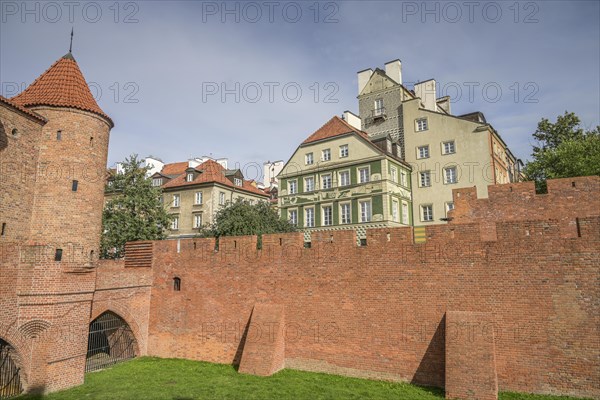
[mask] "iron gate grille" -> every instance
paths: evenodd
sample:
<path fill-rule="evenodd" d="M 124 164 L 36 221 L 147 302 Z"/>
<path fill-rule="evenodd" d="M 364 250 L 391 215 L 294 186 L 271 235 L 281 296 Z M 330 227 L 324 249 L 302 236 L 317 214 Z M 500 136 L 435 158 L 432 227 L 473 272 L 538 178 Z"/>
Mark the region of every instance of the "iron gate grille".
<path fill-rule="evenodd" d="M 20 378 L 19 369 L 16 365 L 12 357 L 14 350 L 10 345 L 1 339 L 0 340 L 0 399 L 7 399 L 11 397 L 19 395 L 23 391 Z"/>
<path fill-rule="evenodd" d="M 111 312 L 106 312 L 93 321 L 90 325 L 86 363 L 86 372 L 94 371 L 102 369 L 123 361 L 134 358 L 136 345 L 134 336 L 129 326 L 122 318 Z"/>

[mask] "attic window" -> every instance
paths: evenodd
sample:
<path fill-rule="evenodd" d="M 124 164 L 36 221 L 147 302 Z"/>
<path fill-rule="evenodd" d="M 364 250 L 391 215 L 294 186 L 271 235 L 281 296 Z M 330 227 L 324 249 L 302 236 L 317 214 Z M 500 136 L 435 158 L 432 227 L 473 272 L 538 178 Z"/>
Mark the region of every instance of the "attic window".
<path fill-rule="evenodd" d="M 153 178 L 152 182 L 152 186 L 156 186 L 155 187 L 163 185 L 162 184 L 162 178 Z"/>
<path fill-rule="evenodd" d="M 234 184 L 237 186 L 242 186 L 242 179 L 238 178 L 234 178 Z"/>
<path fill-rule="evenodd" d="M 186 181 L 188 182 L 192 182 L 194 179 L 194 174 L 192 173 L 188 173 L 186 177 Z"/>

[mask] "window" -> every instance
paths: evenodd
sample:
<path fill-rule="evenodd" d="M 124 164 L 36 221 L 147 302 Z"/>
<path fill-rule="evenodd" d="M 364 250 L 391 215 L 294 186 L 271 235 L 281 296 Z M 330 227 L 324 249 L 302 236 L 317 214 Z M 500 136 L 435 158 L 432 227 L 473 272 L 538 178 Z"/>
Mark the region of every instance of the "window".
<path fill-rule="evenodd" d="M 174 291 L 181 291 L 181 279 L 177 277 L 176 276 L 173 280 L 173 285 Z"/>
<path fill-rule="evenodd" d="M 423 146 L 419 146 L 417 149 L 417 158 L 421 159 L 430 157 L 429 156 L 429 146 L 427 145 Z"/>
<path fill-rule="evenodd" d="M 4 221 L 2 224 L 1 232 L 1 236 L 5 236 L 6 228 L 6 224 Z"/>
<path fill-rule="evenodd" d="M 297 180 L 291 180 L 289 181 L 288 182 L 288 188 L 289 194 L 296 194 L 297 192 Z"/>
<path fill-rule="evenodd" d="M 322 189 L 330 189 L 332 186 L 332 175 L 330 174 L 325 174 L 321 176 L 322 182 Z"/>
<path fill-rule="evenodd" d="M 56 138 L 58 141 L 62 140 L 62 131 L 60 130 L 58 130 L 56 136 Z"/>
<path fill-rule="evenodd" d="M 194 178 L 194 174 L 192 173 L 188 173 L 186 179 L 187 182 L 192 182 Z"/>
<path fill-rule="evenodd" d="M 374 116 L 379 116 L 384 114 L 384 106 L 383 99 L 381 98 L 377 99 L 376 99 L 374 103 Z"/>
<path fill-rule="evenodd" d="M 452 202 L 446 202 L 445 204 L 446 214 L 446 216 L 448 212 L 454 209 L 454 203 Z"/>
<path fill-rule="evenodd" d="M 225 193 L 223 192 L 219 192 L 219 205 L 225 205 Z"/>
<path fill-rule="evenodd" d="M 306 208 L 305 210 L 305 214 L 306 218 L 305 225 L 307 227 L 314 227 L 315 225 L 315 219 L 314 208 Z"/>
<path fill-rule="evenodd" d="M 343 224 L 347 224 L 351 223 L 351 207 L 350 203 L 345 203 L 340 205 L 341 223 Z"/>
<path fill-rule="evenodd" d="M 430 204 L 426 205 L 421 205 L 421 217 L 422 221 L 433 221 L 433 206 Z"/>
<path fill-rule="evenodd" d="M 428 129 L 428 125 L 427 118 L 418 118 L 420 119 L 416 119 L 415 124 L 416 122 L 416 131 L 424 131 Z"/>
<path fill-rule="evenodd" d="M 455 153 L 455 142 L 453 141 L 446 141 L 448 142 L 443 142 L 443 146 L 442 151 L 443 149 L 443 154 L 451 154 Z"/>
<path fill-rule="evenodd" d="M 163 185 L 162 184 L 162 178 L 153 178 L 152 182 L 152 186 L 156 186 L 155 187 Z"/>
<path fill-rule="evenodd" d="M 343 171 L 339 172 L 339 186 L 346 186 L 350 185 L 350 171 Z"/>
<path fill-rule="evenodd" d="M 315 187 L 314 186 L 314 177 L 309 177 L 305 178 L 305 191 L 307 192 L 314 191 Z"/>
<path fill-rule="evenodd" d="M 54 261 L 59 262 L 62 260 L 62 256 L 63 250 L 57 248 L 55 252 L 55 256 Z"/>
<path fill-rule="evenodd" d="M 325 226 L 329 226 L 333 225 L 333 210 L 332 206 L 324 206 L 322 207 L 323 217 L 323 225 Z"/>
<path fill-rule="evenodd" d="M 297 226 L 298 222 L 298 211 L 296 210 L 290 210 L 288 216 L 290 217 L 288 218 L 291 225 Z"/>
<path fill-rule="evenodd" d="M 409 212 L 408 203 L 404 201 L 402 201 L 402 222 L 405 224 L 409 224 Z"/>
<path fill-rule="evenodd" d="M 201 205 L 203 203 L 203 199 L 202 192 L 196 192 L 195 195 L 195 204 L 197 205 Z"/>
<path fill-rule="evenodd" d="M 370 222 L 371 220 L 371 202 L 372 201 L 369 200 L 365 201 L 359 201 L 360 211 L 360 222 Z"/>
<path fill-rule="evenodd" d="M 306 165 L 310 165 L 313 164 L 314 160 L 313 157 L 313 153 L 307 153 L 305 156 L 305 163 Z"/>
<path fill-rule="evenodd" d="M 400 173 L 400 184 L 404 186 L 408 186 L 407 181 L 407 175 L 406 171 L 402 170 Z"/>
<path fill-rule="evenodd" d="M 394 166 L 393 165 L 390 169 L 390 173 L 392 182 L 397 183 L 398 181 L 398 177 L 397 168 Z"/>
<path fill-rule="evenodd" d="M 239 186 L 241 187 L 243 184 L 242 179 L 238 178 L 234 178 L 234 185 Z"/>
<path fill-rule="evenodd" d="M 431 180 L 430 171 L 424 171 L 419 173 L 420 179 L 420 187 L 427 187 L 431 186 Z"/>
<path fill-rule="evenodd" d="M 326 149 L 322 150 L 322 160 L 325 161 L 330 161 L 331 159 L 331 153 L 330 149 Z"/>
<path fill-rule="evenodd" d="M 392 200 L 392 220 L 395 222 L 399 222 L 399 204 L 397 200 Z"/>
<path fill-rule="evenodd" d="M 340 158 L 343 158 L 348 157 L 349 153 L 349 149 L 347 144 L 345 144 L 340 146 Z"/>
<path fill-rule="evenodd" d="M 202 225 L 202 214 L 194 214 L 193 217 L 193 228 L 200 228 Z"/>
<path fill-rule="evenodd" d="M 75 192 L 78 190 L 78 180 L 73 180 L 72 183 L 72 191 Z"/>
<path fill-rule="evenodd" d="M 392 142 L 389 140 L 387 140 L 386 143 L 387 151 L 388 153 L 392 153 L 393 151 Z"/>
<path fill-rule="evenodd" d="M 178 230 L 179 224 L 179 218 L 180 217 L 176 216 L 172 219 L 171 224 L 171 230 Z"/>
<path fill-rule="evenodd" d="M 445 168 L 444 172 L 445 174 L 445 183 L 450 184 L 457 183 L 457 171 L 456 167 L 448 167 L 450 168 Z"/>
<path fill-rule="evenodd" d="M 359 183 L 364 183 L 369 182 L 370 178 L 369 173 L 369 167 L 358 168 L 359 178 Z"/>
<path fill-rule="evenodd" d="M 175 194 L 174 196 L 173 194 L 173 200 L 172 207 L 179 207 L 180 205 L 180 196 L 179 194 Z"/>

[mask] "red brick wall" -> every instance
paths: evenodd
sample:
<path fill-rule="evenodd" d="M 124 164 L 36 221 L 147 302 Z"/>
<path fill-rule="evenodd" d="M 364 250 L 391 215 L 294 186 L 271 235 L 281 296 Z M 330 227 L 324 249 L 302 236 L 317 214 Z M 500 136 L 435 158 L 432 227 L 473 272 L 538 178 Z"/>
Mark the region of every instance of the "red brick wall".
<path fill-rule="evenodd" d="M 215 253 L 213 240 L 181 240 L 179 253 L 176 241 L 155 242 L 154 277 L 150 310 L 148 354 L 165 357 L 178 357 L 228 363 L 239 361 L 242 337 L 255 304 L 270 303 L 285 306 L 285 367 L 330 372 L 443 386 L 446 372 L 443 316 L 448 311 L 468 311 L 491 313 L 494 323 L 481 329 L 494 329 L 499 390 L 600 396 L 600 345 L 597 328 L 600 324 L 599 277 L 600 219 L 596 217 L 579 218 L 580 237 L 563 238 L 560 220 L 500 222 L 495 226 L 497 241 L 483 241 L 478 224 L 459 224 L 427 227 L 427 243 L 419 245 L 412 244 L 410 228 L 369 230 L 367 247 L 357 247 L 352 232 L 314 233 L 311 249 L 303 249 L 301 234 L 275 235 L 264 237 L 264 250 L 257 252 L 252 238 L 229 238 L 221 240 L 219 251 Z M 172 280 L 175 276 L 182 279 L 182 290 L 174 293 Z"/>

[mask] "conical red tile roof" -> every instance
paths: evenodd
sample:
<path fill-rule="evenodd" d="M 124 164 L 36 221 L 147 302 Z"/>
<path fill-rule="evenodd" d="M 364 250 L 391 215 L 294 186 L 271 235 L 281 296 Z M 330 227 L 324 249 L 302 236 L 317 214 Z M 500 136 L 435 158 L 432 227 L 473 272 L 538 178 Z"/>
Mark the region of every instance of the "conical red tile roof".
<path fill-rule="evenodd" d="M 24 107 L 43 105 L 75 108 L 91 112 L 99 115 L 105 118 L 113 125 L 112 120 L 102 110 L 96 102 L 77 63 L 71 54 L 70 52 L 57 61 L 21 93 L 11 99 L 15 103 Z"/>
<path fill-rule="evenodd" d="M 319 129 L 302 142 L 305 144 L 329 138 L 345 134 L 352 132 L 355 132 L 361 136 L 368 140 L 368 135 L 360 130 L 355 128 L 340 118 L 335 116 L 325 124 Z"/>

